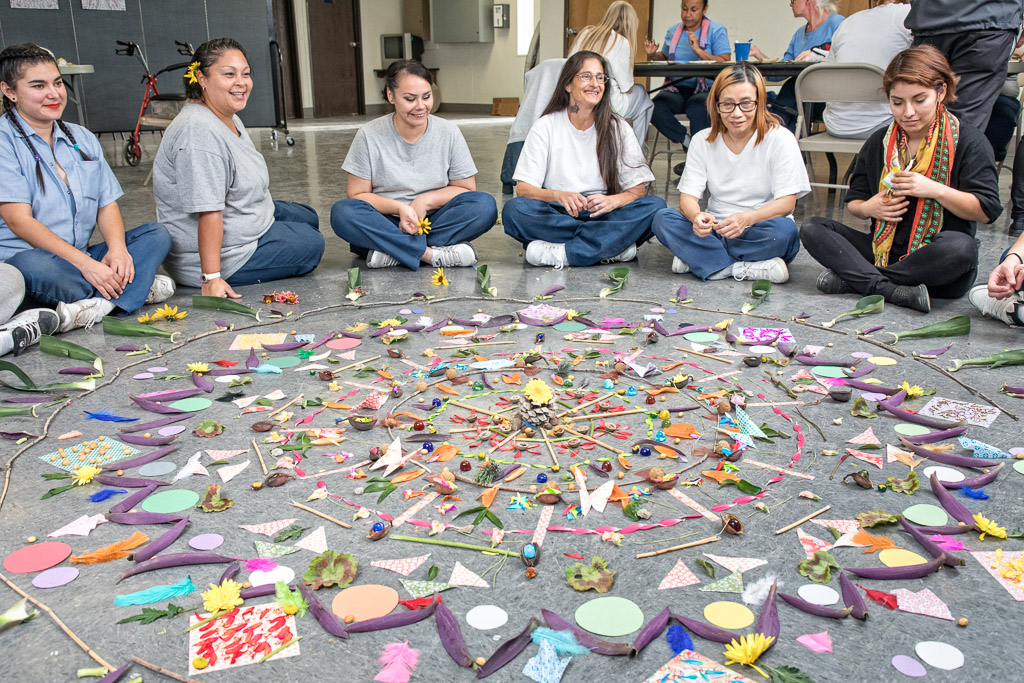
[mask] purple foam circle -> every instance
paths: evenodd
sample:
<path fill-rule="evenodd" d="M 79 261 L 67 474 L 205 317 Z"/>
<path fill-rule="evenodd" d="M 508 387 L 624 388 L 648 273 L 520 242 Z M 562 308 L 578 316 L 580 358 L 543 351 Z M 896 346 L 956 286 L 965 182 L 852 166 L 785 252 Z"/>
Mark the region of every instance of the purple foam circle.
<path fill-rule="evenodd" d="M 923 677 L 928 673 L 923 665 L 915 659 L 906 655 L 901 654 L 893 657 L 891 661 L 892 666 L 898 671 L 904 675 L 910 677 Z"/>
<path fill-rule="evenodd" d="M 852 352 L 851 355 L 852 357 L 864 359 L 872 357 L 874 354 L 862 351 Z"/>
<path fill-rule="evenodd" d="M 408 315 L 412 314 L 413 310 L 409 309 L 406 308 L 404 309 L 399 310 L 399 314 L 404 315 Z"/>
<path fill-rule="evenodd" d="M 65 585 L 76 579 L 79 575 L 79 569 L 72 567 L 55 567 L 46 570 L 38 574 L 32 581 L 33 586 L 40 589 L 51 589 Z"/>
<path fill-rule="evenodd" d="M 158 430 L 158 435 L 167 437 L 175 435 L 184 432 L 186 429 L 186 427 L 182 425 L 169 425 Z"/>
<path fill-rule="evenodd" d="M 424 313 L 424 309 L 412 309 L 412 313 L 415 314 L 422 314 Z"/>
<path fill-rule="evenodd" d="M 156 366 L 152 367 L 146 369 L 148 370 L 146 371 L 155 373 L 164 372 L 168 370 L 168 368 L 167 367 L 159 366 Z"/>
<path fill-rule="evenodd" d="M 224 540 L 223 536 L 216 534 L 205 534 L 196 536 L 189 540 L 190 547 L 197 550 L 213 550 L 223 544 Z"/>
<path fill-rule="evenodd" d="M 149 372 L 144 372 L 133 375 L 133 379 L 138 380 L 146 380 L 154 378 L 154 374 Z"/>
<path fill-rule="evenodd" d="M 861 395 L 866 401 L 873 402 L 885 400 L 889 398 L 886 394 L 866 392 Z"/>

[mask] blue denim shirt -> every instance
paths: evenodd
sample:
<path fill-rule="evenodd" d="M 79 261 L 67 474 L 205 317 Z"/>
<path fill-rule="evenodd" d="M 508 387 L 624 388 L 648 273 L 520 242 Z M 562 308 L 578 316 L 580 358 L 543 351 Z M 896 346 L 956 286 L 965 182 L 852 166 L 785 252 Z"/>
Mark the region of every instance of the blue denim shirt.
<path fill-rule="evenodd" d="M 5 114 L 0 119 L 0 202 L 31 204 L 33 216 L 60 238 L 79 249 L 85 251 L 96 224 L 98 209 L 117 200 L 124 193 L 103 156 L 103 151 L 97 138 L 85 128 L 74 124 L 67 124 L 80 148 L 92 161 L 85 161 L 62 130 L 54 124 L 53 149 L 14 111 L 27 138 L 21 134 Z M 33 247 L 14 234 L 4 221 L 0 218 L 0 262 L 6 261 L 19 252 Z M 39 155 L 45 186 L 41 188 L 36 173 L 35 153 Z M 58 175 L 55 159 L 67 175 L 67 183 Z"/>

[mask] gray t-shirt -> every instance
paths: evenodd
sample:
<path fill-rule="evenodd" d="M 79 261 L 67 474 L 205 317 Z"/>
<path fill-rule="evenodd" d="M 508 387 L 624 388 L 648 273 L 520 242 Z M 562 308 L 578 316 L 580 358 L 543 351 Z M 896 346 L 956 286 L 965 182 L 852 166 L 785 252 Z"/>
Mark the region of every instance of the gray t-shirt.
<path fill-rule="evenodd" d="M 227 278 L 245 264 L 256 250 L 257 240 L 273 225 L 274 208 L 269 189 L 269 175 L 265 160 L 255 147 L 239 118 L 235 115 L 234 123 L 240 135 L 236 136 L 214 113 L 202 105 L 188 103 L 166 130 L 154 162 L 153 177 L 158 220 L 169 229 L 173 246 L 163 265 L 178 283 L 188 286 L 201 286 L 201 269 L 198 239 L 199 212 L 221 211 L 223 215 L 223 235 L 220 270 L 222 277 Z"/>
<path fill-rule="evenodd" d="M 373 194 L 408 203 L 421 194 L 449 186 L 449 181 L 473 177 L 477 171 L 464 138 L 456 125 L 443 119 L 428 115 L 427 130 L 416 143 L 408 143 L 396 131 L 392 122 L 392 113 L 364 124 L 357 132 L 342 167 L 346 172 L 371 182 Z"/>

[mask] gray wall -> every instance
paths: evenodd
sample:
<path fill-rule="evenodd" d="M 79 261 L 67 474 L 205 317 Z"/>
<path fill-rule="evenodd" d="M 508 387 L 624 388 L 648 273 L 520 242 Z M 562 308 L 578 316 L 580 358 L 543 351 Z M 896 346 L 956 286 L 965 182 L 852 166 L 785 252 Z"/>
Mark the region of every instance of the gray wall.
<path fill-rule="evenodd" d="M 246 126 L 271 126 L 275 123 L 270 66 L 268 0 L 126 0 L 126 11 L 82 10 L 81 0 L 59 0 L 59 10 L 11 9 L 9 0 L 0 0 L 0 46 L 32 41 L 46 47 L 71 62 L 94 65 L 95 73 L 82 76 L 90 128 L 95 132 L 126 131 L 134 128 L 144 92 L 142 67 L 136 58 L 115 55 L 116 40 L 134 41 L 143 48 L 153 73 L 164 67 L 188 59 L 176 52 L 175 40 L 187 41 L 196 46 L 212 37 L 232 36 L 245 46 L 253 74 L 254 88 L 248 104 L 241 117 Z M 161 92 L 183 92 L 182 71 L 162 75 L 157 82 Z M 77 121 L 74 105 L 70 101 L 65 115 L 68 121 Z"/>

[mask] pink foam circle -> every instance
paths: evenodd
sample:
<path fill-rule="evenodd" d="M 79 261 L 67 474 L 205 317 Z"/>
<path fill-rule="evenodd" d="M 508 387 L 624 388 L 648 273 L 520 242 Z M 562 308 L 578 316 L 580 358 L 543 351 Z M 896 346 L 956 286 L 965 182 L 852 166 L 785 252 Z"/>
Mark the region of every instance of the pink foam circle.
<path fill-rule="evenodd" d="M 197 550 L 212 550 L 223 544 L 224 540 L 223 536 L 216 534 L 204 534 L 191 538 L 189 542 L 190 547 Z"/>
<path fill-rule="evenodd" d="M 3 568 L 11 573 L 20 574 L 33 573 L 48 569 L 62 562 L 71 555 L 72 549 L 70 545 L 60 542 L 44 542 L 25 546 L 9 554 L 3 561 Z"/>
<path fill-rule="evenodd" d="M 927 673 L 926 669 L 920 662 L 906 655 L 897 655 L 892 658 L 891 663 L 896 670 L 908 677 L 924 677 Z"/>
<path fill-rule="evenodd" d="M 870 402 L 873 402 L 885 400 L 889 398 L 886 394 L 867 392 L 861 395 L 864 399 Z"/>
<path fill-rule="evenodd" d="M 146 380 L 154 378 L 154 374 L 149 372 L 144 372 L 133 375 L 133 379 L 138 380 Z"/>
<path fill-rule="evenodd" d="M 65 585 L 78 578 L 80 573 L 78 569 L 74 567 L 54 567 L 40 573 L 33 579 L 32 584 L 34 587 L 42 589 L 51 589 Z"/>
<path fill-rule="evenodd" d="M 181 433 L 186 430 L 186 427 L 181 425 L 169 425 L 158 430 L 158 434 L 166 437 L 175 435 Z"/>
<path fill-rule="evenodd" d="M 859 351 L 851 353 L 852 357 L 864 359 L 869 358 L 873 356 L 873 354 L 865 352 Z"/>
<path fill-rule="evenodd" d="M 152 367 L 146 369 L 148 370 L 146 371 L 155 373 L 164 372 L 168 370 L 168 368 L 167 367 L 159 366 L 156 366 Z"/>
<path fill-rule="evenodd" d="M 354 348 L 361 344 L 361 340 L 345 337 L 338 339 L 333 339 L 326 343 L 326 347 L 333 350 L 346 350 Z"/>

